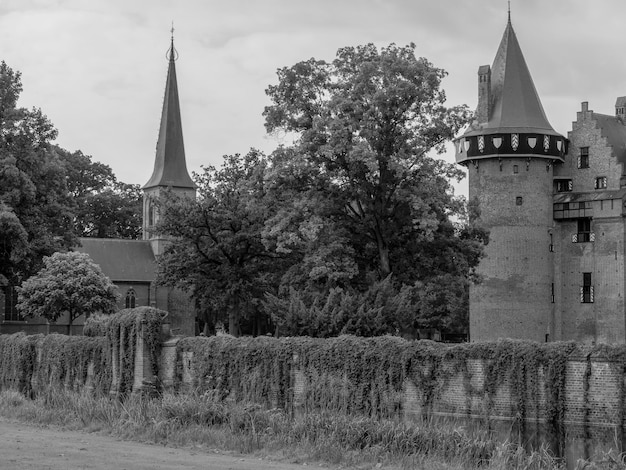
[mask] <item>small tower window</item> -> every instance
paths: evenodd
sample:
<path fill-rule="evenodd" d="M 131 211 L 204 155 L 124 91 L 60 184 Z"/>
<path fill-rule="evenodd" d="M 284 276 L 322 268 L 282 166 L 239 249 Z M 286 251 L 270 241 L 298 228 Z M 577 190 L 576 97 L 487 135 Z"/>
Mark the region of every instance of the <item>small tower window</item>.
<path fill-rule="evenodd" d="M 136 304 L 136 294 L 134 290 L 135 289 L 129 288 L 126 294 L 125 301 L 125 308 L 135 308 Z"/>
<path fill-rule="evenodd" d="M 517 165 L 513 165 L 513 172 L 514 174 L 518 174 L 519 172 L 519 166 Z"/>
<path fill-rule="evenodd" d="M 521 206 L 523 203 L 523 197 L 519 196 L 517 196 L 516 199 L 516 204 L 517 206 Z"/>
<path fill-rule="evenodd" d="M 597 177 L 595 180 L 595 189 L 606 189 L 607 187 L 607 177 L 603 177 Z"/>
<path fill-rule="evenodd" d="M 583 284 L 580 288 L 580 299 L 581 303 L 594 303 L 594 288 L 592 284 L 592 273 L 587 272 L 583 274 Z"/>
<path fill-rule="evenodd" d="M 573 183 L 571 179 L 562 179 L 560 180 L 555 180 L 555 192 L 569 192 L 573 190 Z"/>
<path fill-rule="evenodd" d="M 589 168 L 589 147 L 582 147 L 581 146 L 580 151 L 578 158 L 578 168 L 580 169 Z"/>

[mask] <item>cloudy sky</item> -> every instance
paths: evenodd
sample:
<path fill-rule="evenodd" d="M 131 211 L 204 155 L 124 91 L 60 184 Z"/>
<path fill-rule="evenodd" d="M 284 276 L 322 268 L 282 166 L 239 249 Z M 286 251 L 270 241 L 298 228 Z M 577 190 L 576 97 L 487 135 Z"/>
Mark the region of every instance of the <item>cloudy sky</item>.
<path fill-rule="evenodd" d="M 506 25 L 507 0 L 23 0 L 2 0 L 0 4 L 0 59 L 21 72 L 24 89 L 19 105 L 40 107 L 60 131 L 57 143 L 68 150 L 79 150 L 112 167 L 119 180 L 143 185 L 151 175 L 166 75 L 171 22 L 175 28 L 175 44 L 180 56 L 177 68 L 188 170 L 198 171 L 201 165 L 219 165 L 223 154 L 244 153 L 252 146 L 270 153 L 281 141 L 280 136 L 266 136 L 261 113 L 269 102 L 263 90 L 276 82 L 276 69 L 310 58 L 332 60 L 338 48 L 372 42 L 379 45 L 416 43 L 416 52 L 450 73 L 443 83 L 450 106 L 464 103 L 475 109 L 478 65 L 491 64 Z M 589 101 L 590 109 L 612 115 L 616 96 L 626 96 L 626 2 L 622 0 L 512 0 L 512 22 L 550 122 L 563 135 L 570 129 L 581 101 Z"/>

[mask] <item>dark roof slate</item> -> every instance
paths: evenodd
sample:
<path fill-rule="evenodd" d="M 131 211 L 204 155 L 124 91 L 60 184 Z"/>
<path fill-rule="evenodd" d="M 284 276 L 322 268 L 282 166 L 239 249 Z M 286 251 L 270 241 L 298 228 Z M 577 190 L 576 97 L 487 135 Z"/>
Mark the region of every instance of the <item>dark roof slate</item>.
<path fill-rule="evenodd" d="M 195 184 L 189 175 L 186 164 L 182 130 L 182 126 L 175 66 L 176 53 L 172 42 L 170 51 L 168 72 L 156 153 L 155 164 L 152 176 L 143 188 L 145 189 L 158 186 L 186 188 L 196 188 Z"/>
<path fill-rule="evenodd" d="M 554 194 L 553 203 L 562 203 L 586 201 L 592 201 L 616 199 L 622 199 L 626 193 L 626 187 L 618 190 L 612 190 L 588 192 L 583 192 L 577 193 L 571 192 Z"/>
<path fill-rule="evenodd" d="M 488 122 L 480 124 L 468 130 L 465 136 L 505 133 L 533 133 L 553 135 L 561 135 L 556 132 L 548 121 L 514 31 L 510 20 L 507 25 L 491 69 L 491 103 Z"/>
<path fill-rule="evenodd" d="M 155 280 L 156 274 L 156 264 L 154 255 L 149 241 L 140 240 L 85 238 L 79 238 L 81 245 L 75 250 L 89 255 L 92 259 L 113 282 L 150 282 Z"/>

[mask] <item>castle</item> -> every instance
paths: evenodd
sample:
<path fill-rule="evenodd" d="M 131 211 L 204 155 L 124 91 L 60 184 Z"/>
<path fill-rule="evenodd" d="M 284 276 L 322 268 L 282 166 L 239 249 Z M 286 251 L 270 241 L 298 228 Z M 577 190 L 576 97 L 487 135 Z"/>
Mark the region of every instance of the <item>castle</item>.
<path fill-rule="evenodd" d="M 479 215 L 477 221 L 490 231 L 490 239 L 478 268 L 482 281 L 470 287 L 470 341 L 516 338 L 542 341 L 574 340 L 582 342 L 621 343 L 626 342 L 626 317 L 624 264 L 626 243 L 626 97 L 617 98 L 614 116 L 595 113 L 583 102 L 567 138 L 555 131 L 547 119 L 512 26 L 510 16 L 492 66 L 480 66 L 478 72 L 478 103 L 474 122 L 455 142 L 456 162 L 468 168 L 470 203 L 476 205 Z"/>

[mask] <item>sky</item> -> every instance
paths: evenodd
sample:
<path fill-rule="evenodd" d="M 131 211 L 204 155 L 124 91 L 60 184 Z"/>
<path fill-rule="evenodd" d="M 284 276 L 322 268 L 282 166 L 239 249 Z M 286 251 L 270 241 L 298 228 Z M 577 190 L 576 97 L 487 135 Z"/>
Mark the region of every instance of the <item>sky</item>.
<path fill-rule="evenodd" d="M 268 153 L 281 144 L 289 144 L 285 136 L 266 134 L 262 110 L 270 104 L 264 89 L 277 82 L 276 70 L 313 57 L 331 61 L 340 47 L 373 43 L 378 46 L 416 44 L 416 54 L 449 72 L 443 83 L 449 105 L 467 104 L 473 110 L 477 102 L 477 70 L 480 65 L 492 63 L 507 22 L 507 0 L 70 0 L 2 0 L 0 4 L 0 59 L 22 74 L 23 91 L 19 106 L 41 108 L 60 131 L 56 143 L 69 151 L 79 150 L 110 166 L 120 181 L 144 185 L 152 174 L 167 68 L 166 56 L 173 21 L 175 46 L 179 54 L 177 73 L 188 171 L 200 171 L 201 166 L 220 166 L 224 154 L 246 153 L 252 146 Z M 592 111 L 613 115 L 616 97 L 626 95 L 626 2 L 622 0 L 511 0 L 512 23 L 550 123 L 565 136 L 585 100 Z M 466 182 L 455 187 L 458 194 L 467 194 Z M 443 158 L 454 161 L 452 148 Z"/>

